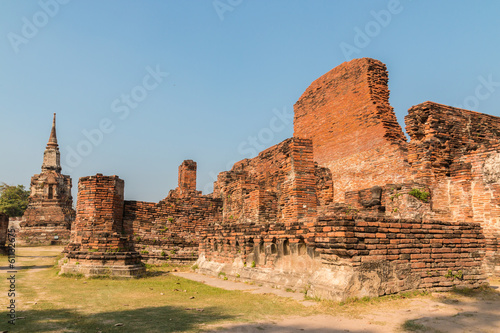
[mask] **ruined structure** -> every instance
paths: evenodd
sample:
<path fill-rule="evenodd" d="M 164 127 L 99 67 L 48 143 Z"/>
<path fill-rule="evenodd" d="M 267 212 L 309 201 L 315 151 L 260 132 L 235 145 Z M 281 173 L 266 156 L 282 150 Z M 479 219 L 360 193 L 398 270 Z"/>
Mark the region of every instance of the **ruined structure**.
<path fill-rule="evenodd" d="M 80 273 L 88 276 L 95 275 L 132 276 L 139 275 L 145 270 L 139 264 L 141 259 L 146 262 L 157 263 L 165 262 L 186 263 L 194 262 L 198 257 L 199 237 L 201 230 L 207 226 L 209 221 L 220 218 L 222 206 L 221 201 L 210 196 L 203 196 L 200 191 L 196 191 L 196 162 L 189 160 L 183 162 L 179 169 L 179 186 L 170 192 L 166 198 L 158 203 L 153 203 L 124 200 L 124 182 L 116 176 L 104 176 L 100 174 L 90 177 L 84 177 L 79 180 L 76 222 L 73 225 L 70 244 L 65 248 L 65 262 L 62 266 L 61 273 Z"/>
<path fill-rule="evenodd" d="M 61 174 L 60 155 L 56 134 L 56 116 L 54 115 L 52 127 L 49 139 L 44 154 L 42 168 L 42 173 L 35 175 L 31 178 L 31 192 L 28 205 L 23 217 L 23 222 L 21 222 L 17 240 L 19 245 L 37 245 L 66 244 L 69 239 L 71 224 L 75 217 L 75 213 L 72 206 L 71 186 L 71 177 Z"/>
<path fill-rule="evenodd" d="M 222 201 L 209 195 L 202 195 L 200 191 L 196 191 L 196 162 L 188 160 L 179 165 L 178 187 L 170 191 L 166 198 L 157 203 L 134 201 L 125 201 L 123 223 L 125 232 L 132 237 L 136 247 L 145 261 L 153 263 L 168 261 L 178 263 L 185 263 L 194 262 L 198 257 L 199 235 L 209 222 L 221 219 Z"/>
<path fill-rule="evenodd" d="M 61 273 L 68 273 L 83 274 L 87 276 L 92 275 L 131 276 L 139 275 L 144 272 L 144 268 L 140 263 L 140 258 L 128 236 L 124 234 L 123 223 L 124 201 L 124 182 L 118 176 L 104 176 L 98 173 L 96 176 L 82 177 L 79 182 L 78 186 L 77 217 L 73 226 L 70 243 L 65 249 L 65 262 L 61 269 Z"/>
<path fill-rule="evenodd" d="M 210 224 L 202 238 L 198 263 L 201 272 L 212 274 L 223 272 L 229 277 L 237 277 L 306 291 L 308 295 L 337 299 L 355 296 L 376 296 L 410 289 L 427 288 L 444 291 L 454 285 L 474 287 L 485 282 L 485 274 L 499 274 L 498 241 L 500 228 L 498 163 L 500 136 L 500 118 L 429 102 L 412 107 L 406 119 L 408 133 L 412 139 L 407 142 L 389 103 L 388 77 L 385 65 L 379 61 L 365 58 L 344 63 L 314 81 L 295 104 L 294 139 L 305 143 L 299 154 L 286 151 L 280 156 L 288 140 L 266 150 L 253 159 L 236 163 L 230 172 L 221 174 L 215 184 L 214 196 L 224 200 L 225 193 L 239 185 L 242 195 L 229 197 L 245 210 L 257 204 L 256 197 L 263 203 L 264 194 L 274 196 L 264 207 L 265 215 L 262 220 L 233 214 L 236 220 Z M 272 164 L 309 166 L 299 171 L 293 168 L 270 168 L 268 161 L 275 158 L 280 162 Z M 298 195 L 299 201 L 287 194 L 282 198 L 287 183 Z M 231 208 L 226 198 L 224 212 Z M 287 216 L 281 213 L 288 210 L 295 211 Z M 242 179 L 253 185 L 244 187 Z"/>
<path fill-rule="evenodd" d="M 259 283 L 305 291 L 309 296 L 341 300 L 349 297 L 376 296 L 412 289 L 449 290 L 452 286 L 477 287 L 486 283 L 486 275 L 500 275 L 498 244 L 500 229 L 500 118 L 429 102 L 412 107 L 405 120 L 411 140 L 407 142 L 389 103 L 388 77 L 385 65 L 379 61 L 365 58 L 343 63 L 312 83 L 295 105 L 294 136 L 261 152 L 257 157 L 236 162 L 231 170 L 219 174 L 212 194 L 202 195 L 196 188 L 196 162 L 185 160 L 179 168 L 179 186 L 158 203 L 123 201 L 123 186 L 108 186 L 108 192 L 114 195 L 114 206 L 107 206 L 104 200 L 78 200 L 78 213 L 67 255 L 73 268 L 75 255 L 81 260 L 92 260 L 92 248 L 103 261 L 101 245 L 111 236 L 115 248 L 122 246 L 139 252 L 143 260 L 188 262 L 196 259 L 199 272 L 215 275 L 223 272 L 227 278 L 255 281 Z M 104 238 L 92 236 L 96 228 L 107 223 L 103 217 L 87 218 L 89 212 L 105 210 L 116 212 Z M 80 179 L 79 191 L 85 199 L 87 184 L 93 177 Z M 96 179 L 118 179 L 96 175 Z"/>

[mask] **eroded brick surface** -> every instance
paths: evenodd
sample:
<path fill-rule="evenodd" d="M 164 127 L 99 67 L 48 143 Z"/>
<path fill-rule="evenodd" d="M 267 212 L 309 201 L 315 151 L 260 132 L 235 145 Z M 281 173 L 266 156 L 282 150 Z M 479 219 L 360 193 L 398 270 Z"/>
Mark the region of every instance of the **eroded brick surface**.
<path fill-rule="evenodd" d="M 258 222 L 291 222 L 316 215 L 316 209 L 318 204 L 316 194 L 316 170 L 313 160 L 312 141 L 296 138 L 291 138 L 265 150 L 253 159 L 245 159 L 236 163 L 230 171 L 220 173 L 214 187 L 213 197 L 221 200 L 223 205 L 223 223 Z M 328 200 L 328 189 L 324 189 L 323 200 Z M 327 188 L 326 180 L 322 186 Z"/>
<path fill-rule="evenodd" d="M 388 76 L 385 65 L 377 60 L 365 58 L 353 60 L 336 67 L 313 82 L 295 104 L 294 137 L 311 139 L 314 147 L 314 159 L 319 165 L 328 167 L 332 172 L 335 189 L 335 202 L 343 202 L 345 192 L 391 183 L 399 183 L 405 180 L 408 169 L 404 154 L 406 143 L 404 135 L 398 123 L 393 110 L 389 103 Z"/>
<path fill-rule="evenodd" d="M 421 182 L 427 183 L 433 193 L 433 210 L 438 218 L 452 221 L 472 221 L 480 223 L 484 229 L 488 244 L 486 266 L 490 274 L 499 274 L 500 259 L 498 253 L 498 241 L 500 234 L 500 118 L 431 102 L 426 102 L 410 108 L 409 113 L 405 118 L 407 125 L 407 131 L 411 138 L 408 151 L 408 160 L 412 166 L 412 170 Z"/>
<path fill-rule="evenodd" d="M 183 191 L 175 190 L 170 192 L 166 198 L 158 203 L 153 203 L 134 201 L 125 201 L 124 210 L 124 230 L 131 238 L 144 261 L 157 262 L 165 261 L 183 263 L 194 261 L 198 258 L 199 237 L 200 231 L 206 227 L 210 221 L 219 220 L 222 215 L 222 204 L 220 200 L 207 196 L 202 196 L 200 192 L 192 191 L 187 194 Z"/>

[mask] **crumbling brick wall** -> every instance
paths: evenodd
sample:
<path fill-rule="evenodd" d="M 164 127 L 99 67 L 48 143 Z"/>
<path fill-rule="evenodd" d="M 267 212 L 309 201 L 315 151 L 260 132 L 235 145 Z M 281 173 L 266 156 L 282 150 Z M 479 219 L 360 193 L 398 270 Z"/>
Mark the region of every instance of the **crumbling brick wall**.
<path fill-rule="evenodd" d="M 213 197 L 222 200 L 223 210 L 223 223 L 254 222 L 289 222 L 315 216 L 318 203 L 316 192 L 316 170 L 313 159 L 312 141 L 298 138 L 290 138 L 261 152 L 258 156 L 252 159 L 245 159 L 236 163 L 230 171 L 220 173 L 214 185 Z M 328 201 L 332 185 L 325 180 L 323 185 L 321 200 Z"/>
<path fill-rule="evenodd" d="M 408 148 L 408 160 L 420 181 L 428 184 L 433 192 L 433 210 L 439 218 L 454 221 L 473 221 L 481 223 L 487 237 L 487 266 L 490 274 L 500 274 L 500 258 L 498 244 L 500 236 L 500 118 L 431 102 L 426 102 L 412 107 L 405 118 L 407 131 L 411 138 Z"/>
<path fill-rule="evenodd" d="M 201 229 L 205 228 L 209 221 L 218 221 L 221 217 L 222 205 L 220 200 L 208 196 L 196 195 L 179 195 L 179 191 L 171 191 L 167 197 L 158 203 L 153 203 L 134 201 L 125 201 L 124 212 L 124 229 L 126 234 L 130 235 L 136 249 L 144 260 L 153 262 L 164 261 L 183 263 L 194 261 L 198 258 L 199 236 Z"/>
<path fill-rule="evenodd" d="M 294 136 L 313 140 L 314 160 L 321 166 L 326 166 L 331 170 L 335 189 L 335 202 L 343 202 L 345 192 L 357 190 L 378 185 L 382 186 L 388 183 L 401 183 L 407 179 L 408 165 L 405 160 L 405 152 L 406 140 L 389 103 L 388 77 L 385 65 L 378 60 L 363 58 L 344 63 L 314 81 L 295 104 Z"/>
<path fill-rule="evenodd" d="M 382 216 L 410 219 L 417 221 L 434 218 L 435 215 L 431 208 L 432 198 L 431 191 L 427 185 L 414 182 L 407 182 L 398 184 L 387 184 L 384 186 L 377 186 L 357 191 L 352 191 L 346 192 L 345 199 L 345 205 L 334 207 L 334 210 L 342 210 L 345 212 L 352 212 L 357 213 L 362 211 L 364 215 L 368 215 L 377 217 Z M 426 194 L 422 199 L 418 194 Z M 420 193 L 413 193 L 416 189 Z"/>
<path fill-rule="evenodd" d="M 137 201 L 125 201 L 123 222 L 125 234 L 129 236 L 143 260 L 155 263 L 165 261 L 183 263 L 195 261 L 198 256 L 200 230 L 206 227 L 209 222 L 220 221 L 222 214 L 222 201 L 209 195 L 202 195 L 200 191 L 196 191 L 196 162 L 187 159 L 179 166 L 178 187 L 170 191 L 167 197 L 158 203 L 153 203 Z"/>

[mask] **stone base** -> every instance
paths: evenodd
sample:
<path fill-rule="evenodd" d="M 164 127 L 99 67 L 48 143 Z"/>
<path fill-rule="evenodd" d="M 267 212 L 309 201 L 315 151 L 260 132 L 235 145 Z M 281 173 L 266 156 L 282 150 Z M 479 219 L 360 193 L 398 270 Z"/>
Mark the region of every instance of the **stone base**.
<path fill-rule="evenodd" d="M 233 261 L 219 262 L 206 259 L 203 252 L 196 263 L 198 267 L 197 272 L 205 275 L 222 276 L 231 280 L 252 282 L 275 288 L 288 288 L 305 293 L 308 297 L 326 299 L 336 301 L 344 301 L 350 298 L 375 297 L 413 290 L 449 291 L 455 288 L 477 288 L 487 284 L 484 279 L 474 276 L 466 277 L 462 280 L 456 279 L 452 280 L 443 276 L 422 278 L 418 272 L 412 271 L 410 263 L 400 264 L 384 260 L 368 262 L 355 265 L 347 260 L 340 260 L 327 264 L 323 261 L 305 256 L 292 255 L 276 260 L 272 267 L 246 265 L 239 257 Z M 431 285 L 423 284 L 429 279 L 437 280 Z"/>
<path fill-rule="evenodd" d="M 139 254 L 136 252 L 99 252 L 77 251 L 71 251 L 59 262 L 62 263 L 60 274 L 82 274 L 87 277 L 94 276 L 129 277 L 137 277 L 145 274 L 145 268 L 141 263 Z"/>
<path fill-rule="evenodd" d="M 82 274 L 86 277 L 97 276 L 124 277 L 137 277 L 142 276 L 145 272 L 145 267 L 139 264 L 133 265 L 121 265 L 117 266 L 107 265 L 100 265 L 81 263 L 83 264 L 64 264 L 61 268 L 60 274 Z"/>

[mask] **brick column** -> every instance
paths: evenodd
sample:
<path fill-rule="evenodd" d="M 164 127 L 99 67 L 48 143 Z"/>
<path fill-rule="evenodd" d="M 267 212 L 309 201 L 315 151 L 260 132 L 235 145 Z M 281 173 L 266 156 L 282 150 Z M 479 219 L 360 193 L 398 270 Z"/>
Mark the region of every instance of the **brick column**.
<path fill-rule="evenodd" d="M 132 244 L 124 234 L 123 229 L 124 183 L 118 176 L 104 176 L 98 173 L 96 176 L 82 177 L 79 182 L 76 220 L 73 226 L 70 243 L 65 250 L 67 262 L 61 267 L 61 273 L 80 273 L 87 276 L 94 275 L 131 276 L 143 273 L 144 269 L 140 264 L 140 256 L 133 248 Z"/>

